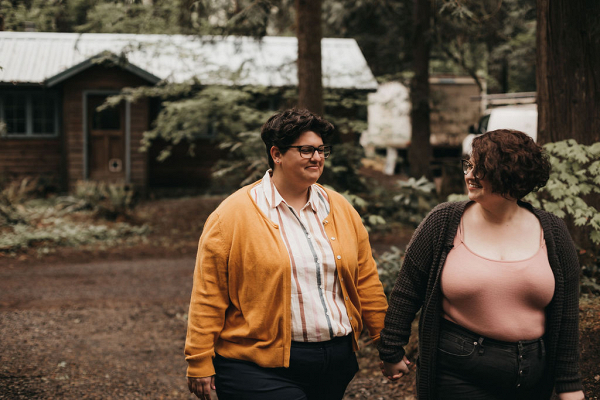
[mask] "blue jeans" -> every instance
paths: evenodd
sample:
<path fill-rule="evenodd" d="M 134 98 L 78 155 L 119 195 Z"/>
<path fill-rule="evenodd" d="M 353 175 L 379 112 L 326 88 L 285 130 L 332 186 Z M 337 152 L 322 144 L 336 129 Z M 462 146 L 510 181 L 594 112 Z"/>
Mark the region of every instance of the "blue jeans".
<path fill-rule="evenodd" d="M 553 385 L 549 382 L 545 348 L 543 338 L 513 343 L 495 340 L 483 337 L 449 321 L 443 319 L 437 354 L 437 391 L 439 400 L 547 400 L 551 398 Z"/>
<path fill-rule="evenodd" d="M 350 335 L 325 342 L 312 343 L 292 342 L 289 368 L 263 368 L 252 362 L 221 357 L 218 353 L 214 358 L 216 392 L 219 400 L 330 400 L 342 399 L 347 386 L 358 370 L 358 364 L 355 354 L 352 349 L 352 341 Z"/>

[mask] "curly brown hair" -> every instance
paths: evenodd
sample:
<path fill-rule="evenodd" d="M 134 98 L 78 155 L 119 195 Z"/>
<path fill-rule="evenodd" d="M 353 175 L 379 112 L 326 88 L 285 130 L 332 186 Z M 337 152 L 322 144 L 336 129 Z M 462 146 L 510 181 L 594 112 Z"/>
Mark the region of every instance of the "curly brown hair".
<path fill-rule="evenodd" d="M 545 186 L 549 178 L 550 168 L 548 157 L 541 146 L 535 143 L 531 137 L 521 131 L 505 129 L 498 129 L 474 138 L 472 145 L 471 161 L 474 166 L 473 175 L 481 179 L 486 178 L 491 184 L 493 192 L 516 199 L 521 199 L 529 193 Z"/>
<path fill-rule="evenodd" d="M 283 154 L 288 150 L 288 146 L 292 145 L 302 133 L 309 131 L 314 132 L 321 137 L 325 144 L 334 131 L 334 126 L 329 122 L 320 116 L 305 109 L 300 109 L 292 108 L 274 115 L 264 124 L 261 130 L 261 138 L 265 144 L 268 161 L 270 168 L 274 169 L 274 162 L 271 156 L 270 151 L 271 147 L 277 146 Z"/>

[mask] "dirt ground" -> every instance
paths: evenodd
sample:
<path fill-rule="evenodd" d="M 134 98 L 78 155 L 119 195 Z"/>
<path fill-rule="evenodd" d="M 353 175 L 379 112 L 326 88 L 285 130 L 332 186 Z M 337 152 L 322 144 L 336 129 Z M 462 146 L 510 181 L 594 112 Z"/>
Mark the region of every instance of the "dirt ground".
<path fill-rule="evenodd" d="M 197 241 L 205 218 L 222 198 L 189 198 L 146 201 L 137 208 L 137 219 L 151 224 L 152 232 L 144 241 L 130 247 L 61 249 L 40 259 L 34 249 L 11 258 L 0 256 L 0 399 L 115 399 L 120 398 L 191 399 L 184 376 L 186 365 L 183 355 L 187 313 Z M 389 383 L 379 375 L 376 350 L 371 346 L 365 346 L 358 356 L 361 369 L 347 390 L 345 399 L 414 399 L 414 373 L 396 383 Z M 600 300 L 582 301 L 582 370 L 588 399 L 600 399 Z M 382 249 L 393 244 L 403 247 L 411 232 L 396 232 L 386 235 L 376 234 L 371 238 L 375 249 Z"/>

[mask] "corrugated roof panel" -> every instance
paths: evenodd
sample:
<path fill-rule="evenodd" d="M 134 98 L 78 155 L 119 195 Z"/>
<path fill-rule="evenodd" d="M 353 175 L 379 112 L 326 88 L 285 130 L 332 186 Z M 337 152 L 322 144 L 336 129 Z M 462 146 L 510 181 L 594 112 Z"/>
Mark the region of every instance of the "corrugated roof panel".
<path fill-rule="evenodd" d="M 203 37 L 172 35 L 90 34 L 30 32 L 0 32 L 0 81 L 40 83 L 104 51 L 110 51 L 115 54 L 125 53 L 129 62 L 162 79 L 180 83 L 196 76 L 204 84 L 286 86 L 297 85 L 296 63 L 297 42 L 295 37 L 265 37 L 261 40 L 245 37 Z M 325 87 L 339 88 L 377 89 L 377 84 L 356 42 L 352 39 L 322 39 L 323 81 Z"/>

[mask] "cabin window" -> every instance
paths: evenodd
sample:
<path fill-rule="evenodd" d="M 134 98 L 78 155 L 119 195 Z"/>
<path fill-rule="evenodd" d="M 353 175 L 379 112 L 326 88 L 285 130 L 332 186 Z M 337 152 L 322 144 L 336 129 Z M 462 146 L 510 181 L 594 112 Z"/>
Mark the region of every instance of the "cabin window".
<path fill-rule="evenodd" d="M 56 93 L 44 91 L 32 91 L 30 92 L 5 92 L 0 95 L 0 118 L 3 134 L 8 137 L 54 137 L 58 135 L 58 97 Z"/>

